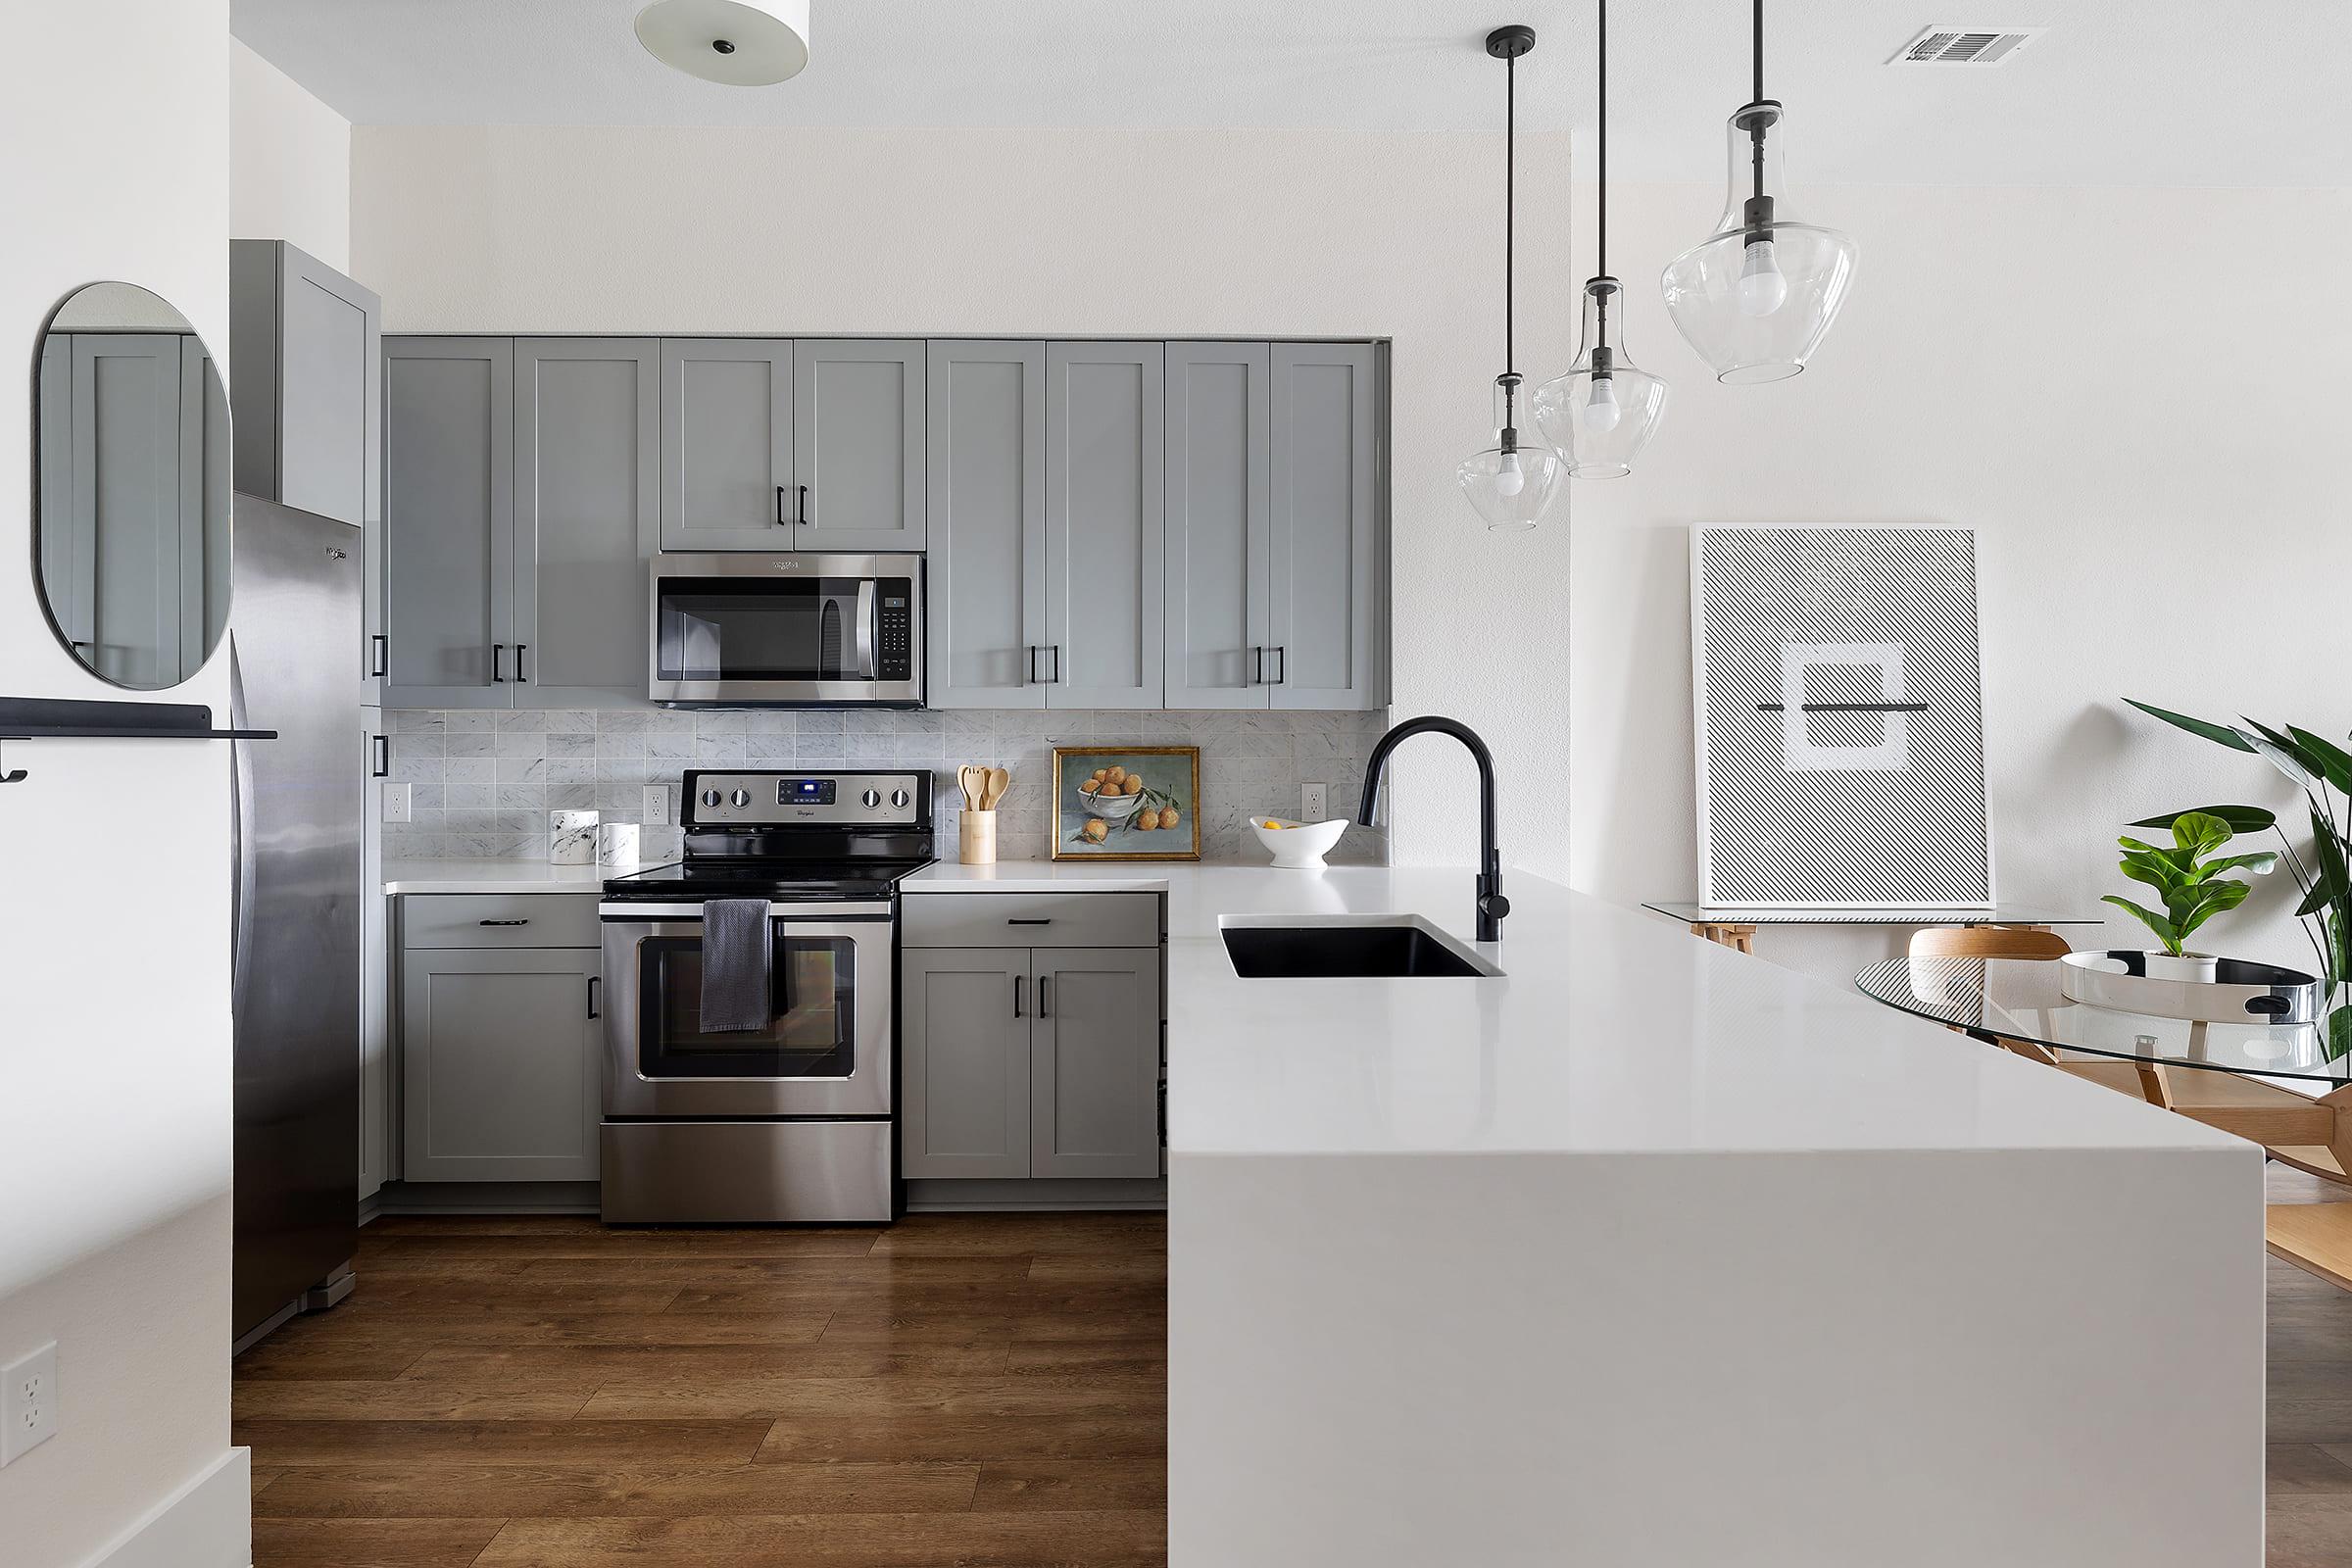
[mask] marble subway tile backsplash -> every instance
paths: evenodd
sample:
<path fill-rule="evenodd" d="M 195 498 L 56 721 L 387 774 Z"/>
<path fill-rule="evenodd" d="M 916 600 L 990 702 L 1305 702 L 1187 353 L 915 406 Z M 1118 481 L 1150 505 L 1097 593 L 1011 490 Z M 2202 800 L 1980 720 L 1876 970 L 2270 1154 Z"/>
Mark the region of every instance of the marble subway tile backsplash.
<path fill-rule="evenodd" d="M 670 821 L 678 819 L 680 780 L 688 768 L 926 768 L 934 774 L 940 844 L 952 859 L 960 801 L 954 770 L 964 761 L 1004 765 L 1013 777 L 999 819 L 999 855 L 1005 859 L 1042 858 L 1048 853 L 1052 750 L 1056 746 L 1197 745 L 1201 749 L 1202 855 L 1208 859 L 1257 859 L 1263 852 L 1246 828 L 1250 816 L 1298 816 L 1303 783 L 1326 784 L 1332 815 L 1352 813 L 1372 744 L 1388 725 L 1385 712 L 878 711 L 603 710 L 515 711 L 402 710 L 390 713 L 390 781 L 411 785 L 411 821 L 383 824 L 386 858 L 547 858 L 549 810 L 595 809 L 608 821 L 641 822 L 646 786 L 667 786 Z M 1375 862 L 1386 857 L 1383 835 L 1351 825 L 1333 859 Z M 681 835 L 676 827 L 647 827 L 641 853 L 649 863 L 677 858 Z"/>

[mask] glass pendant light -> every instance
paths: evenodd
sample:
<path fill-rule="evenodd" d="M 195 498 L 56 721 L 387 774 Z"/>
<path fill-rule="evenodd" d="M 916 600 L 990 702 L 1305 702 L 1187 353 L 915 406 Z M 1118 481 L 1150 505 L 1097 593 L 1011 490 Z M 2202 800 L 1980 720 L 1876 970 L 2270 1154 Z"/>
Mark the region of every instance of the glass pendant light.
<path fill-rule="evenodd" d="M 1487 53 L 1506 64 L 1506 125 L 1505 369 L 1495 380 L 1497 444 L 1469 458 L 1457 467 L 1457 482 L 1491 529 L 1512 531 L 1531 529 L 1550 504 L 1563 466 L 1557 455 L 1540 443 L 1522 445 L 1517 424 L 1517 409 L 1523 378 L 1515 371 L 1512 253 L 1515 234 L 1515 62 L 1536 45 L 1533 28 L 1514 24 L 1495 29 L 1486 40 Z"/>
<path fill-rule="evenodd" d="M 1797 374 L 1834 320 L 1852 279 L 1858 246 L 1842 232 L 1797 221 L 1786 203 L 1782 164 L 1786 117 L 1782 104 L 1763 97 L 1763 0 L 1753 0 L 1753 97 L 1729 122 L 1730 167 L 1727 206 L 1713 236 L 1672 261 L 1661 277 L 1666 304 L 1678 329 L 1727 384 L 1754 384 Z"/>
<path fill-rule="evenodd" d="M 1661 422 L 1668 396 L 1667 383 L 1635 366 L 1622 349 L 1622 287 L 1606 270 L 1606 0 L 1598 0 L 1598 206 L 1596 272 L 1584 286 L 1583 322 L 1578 357 L 1565 373 L 1539 387 L 1534 397 L 1538 421 L 1544 438 L 1563 453 L 1569 477 L 1587 479 L 1623 477 Z"/>

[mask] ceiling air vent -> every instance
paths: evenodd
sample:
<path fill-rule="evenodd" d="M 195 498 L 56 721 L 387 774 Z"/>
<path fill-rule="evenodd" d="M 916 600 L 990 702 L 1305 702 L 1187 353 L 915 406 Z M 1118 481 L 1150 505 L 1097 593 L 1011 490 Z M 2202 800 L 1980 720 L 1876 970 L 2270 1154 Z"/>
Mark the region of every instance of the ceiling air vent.
<path fill-rule="evenodd" d="M 1975 28 L 1937 24 L 1923 30 L 1887 63 L 1896 66 L 1992 66 L 2004 64 L 2047 28 Z"/>

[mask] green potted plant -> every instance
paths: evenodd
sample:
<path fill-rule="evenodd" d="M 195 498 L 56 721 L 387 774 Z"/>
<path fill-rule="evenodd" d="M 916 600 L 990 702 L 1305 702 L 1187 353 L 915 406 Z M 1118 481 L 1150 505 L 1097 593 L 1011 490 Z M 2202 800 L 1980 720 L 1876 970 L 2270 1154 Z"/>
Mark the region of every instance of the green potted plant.
<path fill-rule="evenodd" d="M 2164 906 L 2161 914 L 2129 898 L 2108 894 L 2102 900 L 2124 909 L 2145 924 L 2163 945 L 2163 952 L 2143 955 L 2145 972 L 2152 978 L 2213 981 L 2219 962 L 2213 956 L 2189 952 L 2184 945 L 2191 934 L 2217 914 L 2242 904 L 2252 889 L 2249 883 L 2230 878 L 2227 873 L 2240 869 L 2268 875 L 2278 859 L 2273 852 L 2216 856 L 2235 835 L 2227 819 L 2207 811 L 2179 812 L 2168 823 L 2174 842 L 2169 850 L 2127 835 L 2119 839 L 2123 874 L 2153 889 Z"/>
<path fill-rule="evenodd" d="M 2352 753 L 2315 733 L 2290 725 L 2279 731 L 2246 718 L 2236 726 L 2217 724 L 2127 698 L 2132 707 L 2202 739 L 2267 760 L 2302 791 L 2313 836 L 2309 858 L 2302 856 L 2273 811 L 2255 806 L 2210 806 L 2195 808 L 2195 813 L 2218 817 L 2238 833 L 2278 831 L 2282 848 L 2281 855 L 2303 896 L 2296 911 L 2312 944 L 2326 1011 L 2321 1030 L 2330 1059 L 2352 1051 Z M 2185 813 L 2177 812 L 2132 824 L 2141 827 L 2169 827 Z"/>

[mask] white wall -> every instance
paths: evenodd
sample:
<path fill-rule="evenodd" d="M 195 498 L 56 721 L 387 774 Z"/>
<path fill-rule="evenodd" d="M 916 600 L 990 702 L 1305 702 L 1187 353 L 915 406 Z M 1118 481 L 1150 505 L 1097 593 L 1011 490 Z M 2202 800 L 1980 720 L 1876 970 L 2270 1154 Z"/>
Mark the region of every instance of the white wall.
<path fill-rule="evenodd" d="M 1646 186 L 1615 193 L 1612 266 L 1632 286 L 1634 357 L 1676 384 L 1668 425 L 1634 478 L 1585 485 L 1533 536 L 1485 534 L 1452 486 L 1454 463 L 1488 439 L 1489 380 L 1499 365 L 1497 172 L 1492 135 L 1349 132 L 839 131 L 362 127 L 355 134 L 354 268 L 384 294 L 392 329 L 1393 335 L 1396 713 L 1450 711 L 1487 734 L 1502 767 L 1506 857 L 1627 902 L 1694 886 L 1685 530 L 1706 520 L 1949 521 L 1982 529 L 1993 782 L 2003 895 L 2083 908 L 2117 886 L 2105 849 L 2121 822 L 2169 807 L 2276 796 L 2258 764 L 2120 714 L 2123 693 L 2225 714 L 2240 708 L 2338 731 L 2349 721 L 2316 644 L 2352 551 L 2330 449 L 2352 326 L 2304 273 L 2352 238 L 2347 192 L 1848 187 L 1795 192 L 1803 211 L 1861 237 L 1860 284 L 1812 371 L 1779 387 L 1721 389 L 1674 334 L 1651 284 L 1659 265 L 1712 224 L 1719 188 Z M 1558 138 L 1522 138 L 1521 368 L 1539 379 L 1565 367 L 1586 253 L 1562 257 L 1570 207 L 1589 213 L 1590 189 L 1566 185 Z M 1476 851 L 1470 769 L 1437 741 L 1400 753 L 1397 858 L 1467 862 Z M 1840 978 L 1885 939 L 1778 933 L 1766 953 Z M 2215 944 L 2291 961 L 2300 939 L 2252 911 Z"/>
<path fill-rule="evenodd" d="M 230 39 L 231 143 L 229 232 L 233 238 L 285 239 L 330 267 L 349 272 L 351 217 L 351 126 L 347 121 L 241 41 Z"/>
<path fill-rule="evenodd" d="M 218 745 L 90 741 L 9 745 L 5 764 L 30 777 L 0 789 L 0 1363 L 51 1338 L 60 1344 L 61 1434 L 0 1472 L 0 1557 L 32 1568 L 80 1564 L 227 1454 L 231 1043 L 227 1004 L 227 754 Z M 108 6 L 16 7 L 0 64 L 0 142 L 14 225 L 0 256 L 0 335 L 15 370 L 0 386 L 0 694 L 82 698 L 118 696 L 81 671 L 52 640 L 29 578 L 29 368 L 42 319 L 65 293 L 93 278 L 134 279 L 174 301 L 217 349 L 225 348 L 229 131 L 227 0 L 121 0 Z M 226 706 L 221 660 L 167 698 Z M 244 1559 L 238 1540 L 179 1544 L 192 1568 Z"/>

